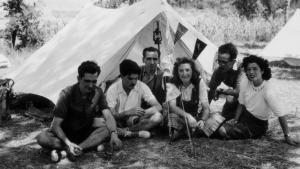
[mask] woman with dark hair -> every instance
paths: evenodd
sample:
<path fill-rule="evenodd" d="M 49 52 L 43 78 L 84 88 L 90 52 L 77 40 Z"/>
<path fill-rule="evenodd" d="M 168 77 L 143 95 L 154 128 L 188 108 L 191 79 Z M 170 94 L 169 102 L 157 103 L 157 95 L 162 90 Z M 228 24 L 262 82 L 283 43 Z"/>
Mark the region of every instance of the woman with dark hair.
<path fill-rule="evenodd" d="M 296 143 L 289 135 L 287 123 L 284 112 L 280 106 L 278 98 L 272 89 L 272 81 L 268 81 L 271 77 L 271 70 L 268 61 L 260 57 L 253 55 L 244 58 L 242 65 L 246 74 L 246 77 L 242 79 L 240 87 L 239 98 L 238 97 L 239 103 L 238 107 L 236 111 L 235 118 L 222 125 L 219 129 L 219 134 L 223 137 L 229 139 L 237 139 L 258 138 L 265 134 L 268 128 L 268 121 L 272 116 L 272 112 L 278 118 L 286 140 L 288 144 L 295 145 Z"/>
<path fill-rule="evenodd" d="M 181 58 L 178 58 L 174 65 L 173 74 L 173 87 L 177 88 L 180 92 L 180 95 L 175 99 L 169 101 L 170 109 L 170 115 L 168 124 L 171 129 L 172 139 L 174 140 L 178 138 L 184 134 L 186 130 L 186 124 L 190 128 L 195 128 L 198 126 L 204 126 L 204 120 L 208 119 L 209 111 L 209 106 L 208 102 L 207 91 L 204 82 L 199 77 L 200 73 L 196 70 L 195 64 L 193 60 L 185 57 Z"/>

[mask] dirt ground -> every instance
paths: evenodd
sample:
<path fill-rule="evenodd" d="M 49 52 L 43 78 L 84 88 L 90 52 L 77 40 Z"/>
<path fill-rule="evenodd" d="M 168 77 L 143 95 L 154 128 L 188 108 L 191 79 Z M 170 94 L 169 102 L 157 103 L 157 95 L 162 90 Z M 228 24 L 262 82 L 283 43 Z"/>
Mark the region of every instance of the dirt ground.
<path fill-rule="evenodd" d="M 50 152 L 44 150 L 36 143 L 35 138 L 39 132 L 49 127 L 49 123 L 43 123 L 35 119 L 18 114 L 12 114 L 12 120 L 0 128 L 0 169 L 33 169 L 37 168 L 46 169 L 68 168 L 83 169 L 106 168 L 177 168 L 242 169 L 300 169 L 300 146 L 294 147 L 283 142 L 283 135 L 277 119 L 273 119 L 269 121 L 269 130 L 266 136 L 260 139 L 254 140 L 253 139 L 228 141 L 204 138 L 193 138 L 195 150 L 195 154 L 191 154 L 189 140 L 185 139 L 170 143 L 167 137 L 157 136 L 148 140 L 142 139 L 132 139 L 123 141 L 123 149 L 114 151 L 111 156 L 111 151 L 108 147 L 102 152 L 91 151 L 84 154 L 75 162 L 71 162 L 65 159 L 56 164 L 52 163 L 50 159 Z M 286 80 L 274 79 L 276 84 L 275 89 L 286 111 L 289 112 L 288 121 L 292 136 L 297 136 L 300 142 L 300 79 L 292 80 Z M 213 111 L 221 111 L 222 97 L 218 102 L 214 102 L 210 105 Z"/>
<path fill-rule="evenodd" d="M 246 140 L 226 141 L 214 139 L 202 138 L 193 138 L 196 154 L 195 158 L 191 153 L 188 139 L 180 140 L 176 142 L 169 143 L 167 138 L 157 137 L 148 140 L 142 139 L 135 139 L 125 140 L 123 149 L 113 152 L 113 155 L 109 155 L 110 149 L 108 148 L 102 152 L 91 151 L 84 154 L 75 162 L 64 160 L 56 164 L 51 162 L 49 152 L 42 150 L 35 140 L 35 136 L 42 130 L 46 128 L 49 124 L 45 124 L 31 118 L 13 114 L 12 120 L 2 127 L 0 133 L 0 169 L 13 168 L 11 169 L 22 168 L 30 169 L 37 168 L 47 169 L 66 168 L 78 168 L 82 169 L 95 168 L 209 168 L 213 169 L 220 168 L 224 169 L 239 168 L 258 168 L 271 169 L 300 168 L 300 147 L 295 147 L 284 144 L 281 130 L 276 119 L 270 122 L 270 130 L 266 136 L 258 140 Z M 294 115 L 289 115 L 288 120 L 293 134 L 300 133 L 300 118 Z"/>

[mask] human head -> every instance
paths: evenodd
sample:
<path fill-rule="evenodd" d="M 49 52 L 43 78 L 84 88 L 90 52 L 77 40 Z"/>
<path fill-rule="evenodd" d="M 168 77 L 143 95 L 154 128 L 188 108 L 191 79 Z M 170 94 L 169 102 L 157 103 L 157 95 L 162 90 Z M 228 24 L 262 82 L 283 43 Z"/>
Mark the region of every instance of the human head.
<path fill-rule="evenodd" d="M 143 62 L 145 58 L 147 52 L 154 52 L 155 53 L 156 52 L 158 56 L 158 61 L 160 58 L 161 53 L 160 52 L 157 48 L 153 47 L 146 47 L 148 48 L 144 48 L 143 53 Z"/>
<path fill-rule="evenodd" d="M 140 73 L 140 69 L 137 63 L 131 60 L 127 59 L 124 59 L 120 64 L 120 73 L 121 75 L 123 88 L 126 90 L 130 90 L 133 89 L 136 84 Z"/>
<path fill-rule="evenodd" d="M 232 69 L 236 59 L 237 55 L 238 52 L 236 46 L 231 43 L 227 43 L 222 45 L 218 48 L 218 60 L 217 60 L 221 70 L 223 70 L 225 72 L 231 69 Z"/>
<path fill-rule="evenodd" d="M 97 79 L 100 73 L 100 67 L 95 62 L 91 61 L 84 61 L 86 62 L 82 62 L 80 66 L 78 68 L 78 77 L 77 77 L 79 85 L 80 91 L 84 94 L 90 93 L 91 92 L 95 89 L 97 81 Z"/>
<path fill-rule="evenodd" d="M 254 55 L 250 55 L 250 56 L 244 58 L 243 61 L 242 65 L 246 74 L 247 78 L 250 80 L 254 78 L 261 78 L 264 80 L 269 80 L 271 77 L 272 76 L 270 67 L 269 66 L 269 62 L 266 60 L 260 57 Z M 254 70 L 250 69 L 250 65 L 252 64 L 254 63 L 258 66 L 260 70 L 252 71 Z M 255 77 L 257 76 L 262 76 L 260 77 Z M 258 71 L 260 72 L 257 72 Z"/>
<path fill-rule="evenodd" d="M 156 48 L 152 47 L 148 47 L 143 50 L 143 62 L 145 63 L 145 67 L 147 71 L 154 72 L 156 71 L 157 67 L 158 63 L 159 65 L 160 55 L 160 51 Z"/>
<path fill-rule="evenodd" d="M 182 78 L 180 76 L 180 66 L 183 65 L 190 65 L 190 66 L 192 73 L 190 78 L 190 82 L 195 85 L 197 85 L 198 84 L 200 80 L 199 76 L 200 74 L 198 70 L 196 68 L 194 61 L 192 59 L 185 57 L 180 57 L 182 58 L 177 58 L 175 64 L 174 63 L 173 74 L 173 80 L 176 86 L 182 85 L 183 83 Z"/>

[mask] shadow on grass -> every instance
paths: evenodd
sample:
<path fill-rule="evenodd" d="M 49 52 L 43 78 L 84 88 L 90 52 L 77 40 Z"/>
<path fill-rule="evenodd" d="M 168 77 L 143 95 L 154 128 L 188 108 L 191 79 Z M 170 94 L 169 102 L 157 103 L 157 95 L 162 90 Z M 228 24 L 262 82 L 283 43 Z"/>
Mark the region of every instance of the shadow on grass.
<path fill-rule="evenodd" d="M 292 157 L 300 157 L 300 154 L 292 153 L 296 148 L 283 143 L 282 139 L 274 139 L 273 136 L 277 135 L 281 132 L 277 130 L 277 126 L 273 127 L 269 133 L 261 139 L 255 140 L 251 139 L 245 140 L 238 140 L 226 141 L 214 139 L 202 138 L 193 138 L 194 145 L 196 152 L 195 158 L 191 153 L 189 141 L 185 139 L 169 143 L 168 138 L 157 137 L 149 140 L 139 139 L 135 139 L 125 140 L 123 149 L 114 152 L 113 155 L 108 155 L 109 148 L 102 152 L 90 151 L 78 158 L 76 162 L 61 163 L 55 164 L 51 163 L 50 159 L 49 152 L 42 150 L 36 143 L 33 136 L 46 127 L 45 125 L 34 120 L 18 116 L 0 130 L 8 134 L 4 139 L 0 138 L 1 145 L 0 148 L 0 168 L 42 168 L 47 169 L 56 168 L 209 168 L 213 169 L 218 168 L 262 168 L 264 165 L 284 169 L 299 166 L 300 164 L 289 160 Z M 291 131 L 299 133 L 300 125 L 294 125 Z M 294 118 L 289 118 L 290 122 Z"/>

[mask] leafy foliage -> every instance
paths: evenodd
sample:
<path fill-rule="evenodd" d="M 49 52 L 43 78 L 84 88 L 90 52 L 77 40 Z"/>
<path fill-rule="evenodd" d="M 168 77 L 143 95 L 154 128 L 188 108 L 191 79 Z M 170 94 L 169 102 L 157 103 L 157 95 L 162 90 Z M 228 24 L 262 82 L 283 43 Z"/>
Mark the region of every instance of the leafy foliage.
<path fill-rule="evenodd" d="M 233 4 L 236 8 L 240 16 L 244 16 L 248 19 L 251 19 L 256 16 L 257 11 L 257 7 L 258 7 L 256 2 L 258 1 L 256 0 L 235 0 L 233 3 Z"/>
<path fill-rule="evenodd" d="M 39 26 L 40 22 L 38 18 L 41 16 L 41 12 L 35 9 L 35 5 L 31 6 L 24 4 L 23 0 L 6 0 L 8 1 L 3 3 L 4 9 L 7 13 L 6 17 L 8 17 L 9 21 L 4 32 L 4 38 L 5 38 L 7 42 L 11 43 L 13 47 L 20 48 L 36 46 L 39 46 L 43 44 L 45 38 L 43 33 Z M 16 40 L 17 38 L 20 42 L 15 46 Z"/>

